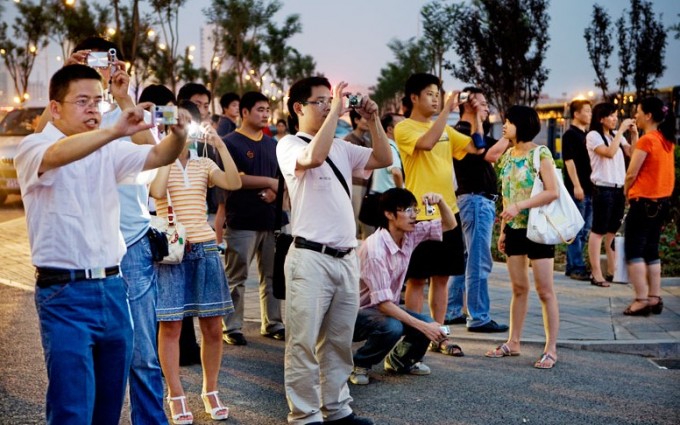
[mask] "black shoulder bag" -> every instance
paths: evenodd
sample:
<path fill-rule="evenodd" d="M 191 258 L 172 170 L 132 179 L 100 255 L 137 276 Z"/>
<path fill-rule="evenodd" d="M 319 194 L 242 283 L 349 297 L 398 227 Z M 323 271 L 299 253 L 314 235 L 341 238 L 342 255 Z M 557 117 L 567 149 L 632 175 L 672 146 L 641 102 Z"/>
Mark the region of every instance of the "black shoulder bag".
<path fill-rule="evenodd" d="M 285 299 L 285 292 L 286 286 L 284 270 L 285 260 L 290 247 L 294 239 L 293 235 L 282 232 L 281 228 L 283 210 L 282 212 L 284 188 L 284 177 L 279 169 L 279 177 L 276 205 L 275 228 L 275 248 L 273 278 L 273 293 L 274 297 L 281 300 Z M 338 169 L 328 156 L 326 160 L 351 200 L 351 195 L 347 183 Z M 297 136 L 307 143 L 311 143 L 311 139 L 301 136 Z"/>

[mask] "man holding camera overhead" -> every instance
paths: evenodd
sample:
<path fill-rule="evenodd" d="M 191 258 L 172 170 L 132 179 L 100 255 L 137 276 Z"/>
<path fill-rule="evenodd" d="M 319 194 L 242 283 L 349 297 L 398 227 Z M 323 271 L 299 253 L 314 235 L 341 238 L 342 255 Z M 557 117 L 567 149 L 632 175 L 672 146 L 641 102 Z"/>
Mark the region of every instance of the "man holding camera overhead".
<path fill-rule="evenodd" d="M 352 176 L 368 177 L 371 170 L 388 166 L 391 162 L 391 154 L 387 138 L 380 124 L 377 105 L 372 100 L 345 93 L 346 83 L 341 82 L 331 92 L 331 85 L 325 77 L 309 77 L 296 82 L 289 90 L 290 128 L 300 128 L 298 134 L 285 136 L 277 143 L 277 158 L 290 194 L 293 243 L 285 261 L 286 295 L 286 312 L 285 389 L 289 407 L 288 422 L 295 424 L 373 424 L 372 420 L 355 416 L 349 404 L 352 400 L 347 383 L 352 367 L 352 336 L 359 305 L 359 266 L 355 248 L 357 244 L 350 189 Z M 373 142 L 373 149 L 353 145 L 334 137 L 338 120 L 351 107 L 368 119 Z"/>

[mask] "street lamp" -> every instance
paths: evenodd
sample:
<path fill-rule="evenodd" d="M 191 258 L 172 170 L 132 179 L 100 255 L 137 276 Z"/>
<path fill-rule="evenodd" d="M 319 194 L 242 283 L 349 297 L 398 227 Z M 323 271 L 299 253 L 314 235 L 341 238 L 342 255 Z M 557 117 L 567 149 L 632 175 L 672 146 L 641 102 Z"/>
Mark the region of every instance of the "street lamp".
<path fill-rule="evenodd" d="M 65 5 L 71 7 L 75 5 L 75 0 L 65 0 Z"/>

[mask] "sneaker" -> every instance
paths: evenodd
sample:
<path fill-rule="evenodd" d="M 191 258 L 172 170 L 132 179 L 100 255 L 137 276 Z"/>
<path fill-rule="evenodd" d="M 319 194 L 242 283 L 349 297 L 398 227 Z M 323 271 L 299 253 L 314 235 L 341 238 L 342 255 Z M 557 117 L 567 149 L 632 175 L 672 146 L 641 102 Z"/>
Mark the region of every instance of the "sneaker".
<path fill-rule="evenodd" d="M 368 375 L 369 369 L 361 367 L 355 366 L 349 377 L 350 382 L 355 385 L 365 385 L 369 384 L 369 379 Z"/>
<path fill-rule="evenodd" d="M 453 319 L 447 320 L 444 321 L 444 325 L 467 324 L 467 319 L 466 315 L 464 315 Z"/>
<path fill-rule="evenodd" d="M 415 375 L 422 376 L 431 374 L 431 371 L 429 367 L 422 362 L 417 362 L 409 369 L 408 373 L 412 375 Z"/>
<path fill-rule="evenodd" d="M 323 424 L 326 425 L 375 425 L 374 421 L 368 418 L 357 416 L 353 413 L 343 418 L 337 420 L 329 421 L 324 421 Z"/>
<path fill-rule="evenodd" d="M 481 326 L 469 327 L 467 329 L 468 332 L 489 333 L 496 333 L 505 332 L 509 329 L 508 325 L 500 324 L 492 320 L 491 321 Z"/>
<path fill-rule="evenodd" d="M 275 339 L 273 340 L 284 341 L 285 339 L 285 328 L 284 330 L 283 328 L 276 331 L 269 333 L 263 334 L 264 337 Z"/>
<path fill-rule="evenodd" d="M 231 334 L 223 334 L 223 339 L 227 344 L 232 345 L 239 346 L 243 346 L 247 345 L 247 341 L 243 335 L 242 333 L 233 333 Z"/>
<path fill-rule="evenodd" d="M 589 281 L 591 277 L 589 273 L 588 273 L 584 271 L 582 272 L 572 272 L 569 276 L 571 279 L 581 281 Z"/>

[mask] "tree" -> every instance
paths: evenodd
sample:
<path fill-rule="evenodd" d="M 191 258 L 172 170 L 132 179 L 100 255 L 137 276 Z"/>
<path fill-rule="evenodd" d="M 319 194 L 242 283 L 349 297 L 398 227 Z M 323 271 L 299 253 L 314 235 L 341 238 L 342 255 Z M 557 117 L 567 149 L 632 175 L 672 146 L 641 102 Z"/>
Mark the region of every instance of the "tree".
<path fill-rule="evenodd" d="M 588 53 L 596 75 L 595 85 L 602 90 L 603 98 L 606 98 L 608 93 L 608 85 L 607 72 L 610 67 L 609 60 L 613 47 L 611 41 L 611 37 L 610 28 L 611 20 L 605 9 L 598 5 L 593 5 L 592 21 L 590 26 L 585 29 L 584 36 Z"/>
<path fill-rule="evenodd" d="M 381 69 L 377 84 L 370 88 L 371 92 L 371 98 L 379 105 L 380 110 L 389 111 L 399 111 L 401 107 L 401 100 L 404 94 L 404 85 L 409 76 L 414 73 L 431 71 L 433 65 L 432 58 L 425 46 L 425 40 L 412 38 L 405 41 L 401 41 L 395 39 L 389 42 L 388 46 L 396 59 L 392 62 L 388 63 L 387 66 Z"/>
<path fill-rule="evenodd" d="M 620 67 L 619 92 L 622 97 L 629 82 L 629 75 L 636 91 L 636 99 L 649 95 L 654 90 L 656 82 L 663 74 L 666 68 L 664 64 L 666 41 L 667 34 L 662 22 L 662 15 L 657 19 L 653 10 L 652 1 L 630 0 L 630 12 L 624 9 L 622 16 L 617 22 L 618 30 Z"/>
<path fill-rule="evenodd" d="M 463 4 L 446 4 L 448 0 L 434 0 L 423 6 L 420 13 L 422 18 L 423 30 L 423 40 L 425 45 L 431 56 L 431 62 L 433 66 L 432 72 L 442 79 L 442 70 L 445 63 L 444 56 L 453 46 L 458 30 L 456 23 L 460 14 Z"/>
<path fill-rule="evenodd" d="M 178 34 L 179 28 L 179 10 L 186 2 L 186 0 L 150 0 L 151 5 L 153 10 L 156 15 L 156 24 L 160 26 L 162 31 L 164 42 L 163 44 L 159 43 L 158 55 L 154 55 L 152 62 L 155 62 L 154 70 L 156 79 L 159 83 L 169 85 L 174 94 L 176 93 L 177 85 L 179 78 L 179 54 L 178 50 L 179 42 Z"/>
<path fill-rule="evenodd" d="M 61 49 L 62 57 L 65 58 L 71 54 L 74 46 L 85 38 L 97 35 L 104 36 L 106 31 L 107 23 L 110 17 L 110 11 L 99 4 L 95 3 L 93 12 L 88 3 L 84 1 L 80 2 L 76 5 L 68 5 L 62 0 L 52 0 L 49 6 L 49 22 L 50 30 L 49 35 L 51 39 L 57 43 Z"/>
<path fill-rule="evenodd" d="M 677 40 L 678 39 L 680 39 L 680 23 L 677 23 L 668 28 L 670 29 L 668 30 L 675 32 L 674 38 Z M 680 14 L 678 14 L 679 19 L 680 18 Z"/>
<path fill-rule="evenodd" d="M 547 0 L 475 0 L 472 5 L 462 8 L 459 27 L 467 30 L 458 32 L 455 41 L 455 50 L 460 59 L 458 63 L 447 62 L 447 67 L 451 69 L 453 76 L 464 82 L 473 84 L 481 88 L 493 104 L 503 111 L 515 104 L 535 105 L 549 72 L 543 65 L 549 41 L 548 29 Z"/>
<path fill-rule="evenodd" d="M 15 3 L 19 13 L 11 27 L 13 36 L 9 34 L 9 25 L 4 22 L 0 24 L 0 53 L 13 80 L 15 90 L 22 104 L 30 97 L 27 92 L 28 82 L 38 52 L 48 45 L 49 21 L 48 5 L 46 0 L 42 0 L 36 4 L 30 1 Z"/>

